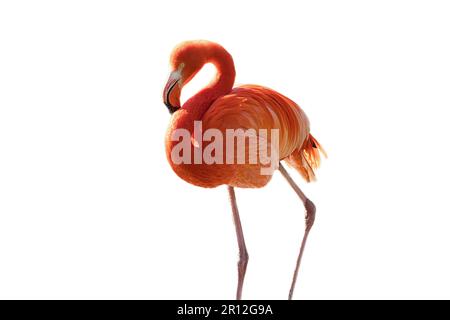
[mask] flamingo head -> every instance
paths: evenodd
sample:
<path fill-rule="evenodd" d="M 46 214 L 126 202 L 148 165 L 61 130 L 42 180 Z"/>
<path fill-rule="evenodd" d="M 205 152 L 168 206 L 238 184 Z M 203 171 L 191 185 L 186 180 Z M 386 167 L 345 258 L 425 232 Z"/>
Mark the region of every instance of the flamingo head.
<path fill-rule="evenodd" d="M 171 114 L 178 110 L 181 107 L 180 102 L 180 97 L 183 86 L 187 84 L 203 66 L 207 60 L 208 48 L 211 42 L 205 41 L 189 41 L 179 44 L 173 51 L 170 60 L 170 64 L 172 70 L 163 92 L 163 100 L 168 109 Z"/>

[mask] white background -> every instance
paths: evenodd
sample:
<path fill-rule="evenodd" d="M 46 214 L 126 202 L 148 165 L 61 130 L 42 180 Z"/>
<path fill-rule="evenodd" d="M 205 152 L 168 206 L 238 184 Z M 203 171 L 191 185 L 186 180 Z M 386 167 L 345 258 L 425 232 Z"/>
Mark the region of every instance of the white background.
<path fill-rule="evenodd" d="M 236 282 L 237 245 L 225 186 L 209 191 L 189 185 L 175 176 L 167 163 L 164 150 L 164 135 L 170 118 L 160 96 L 169 72 L 168 59 L 172 48 L 183 39 L 208 39 L 221 43 L 234 56 L 237 73 L 236 84 L 253 83 L 269 86 L 297 101 L 309 116 L 313 133 L 329 153 L 315 183 L 307 185 L 296 172 L 291 173 L 317 206 L 317 219 L 307 247 L 295 297 L 299 299 L 324 298 L 450 298 L 450 223 L 449 184 L 450 36 L 450 9 L 448 1 L 364 1 L 252 2 L 174 1 L 3 1 L 0 10 L 0 298 L 134 298 L 143 299 L 186 298 L 234 299 Z M 303 207 L 278 172 L 266 189 L 237 191 L 250 259 L 243 298 L 262 299 L 286 299 L 303 229 Z M 184 100 L 208 81 L 215 70 L 206 68 L 183 93 Z"/>

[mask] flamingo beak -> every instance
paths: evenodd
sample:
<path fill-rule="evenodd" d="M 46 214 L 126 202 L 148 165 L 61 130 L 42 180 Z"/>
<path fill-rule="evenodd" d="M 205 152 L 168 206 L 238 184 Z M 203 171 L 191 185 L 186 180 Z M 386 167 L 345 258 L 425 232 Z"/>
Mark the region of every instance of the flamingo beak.
<path fill-rule="evenodd" d="M 163 100 L 169 111 L 172 114 L 180 108 L 180 93 L 181 91 L 180 87 L 179 82 L 181 78 L 179 71 L 173 71 L 170 75 L 166 85 L 163 92 Z"/>

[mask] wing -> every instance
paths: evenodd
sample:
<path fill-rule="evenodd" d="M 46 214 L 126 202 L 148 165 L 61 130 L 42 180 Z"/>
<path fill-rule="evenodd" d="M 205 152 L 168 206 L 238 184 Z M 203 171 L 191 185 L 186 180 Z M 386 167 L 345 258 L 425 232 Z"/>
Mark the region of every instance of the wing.
<path fill-rule="evenodd" d="M 204 128 L 218 128 L 219 130 L 232 129 L 254 129 L 257 131 L 264 129 L 268 130 L 275 129 L 279 129 L 279 151 L 280 159 L 283 159 L 291 154 L 295 150 L 301 147 L 308 136 L 309 132 L 309 121 L 305 114 L 296 103 L 279 93 L 271 89 L 265 87 L 253 85 L 244 85 L 233 89 L 231 93 L 220 98 L 215 101 L 204 115 L 202 120 Z"/>

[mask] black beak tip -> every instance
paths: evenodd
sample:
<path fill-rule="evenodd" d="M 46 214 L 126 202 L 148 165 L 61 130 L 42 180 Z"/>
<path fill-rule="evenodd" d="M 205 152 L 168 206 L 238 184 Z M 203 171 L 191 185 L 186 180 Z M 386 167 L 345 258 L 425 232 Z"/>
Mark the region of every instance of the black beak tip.
<path fill-rule="evenodd" d="M 170 104 L 171 103 L 165 102 L 164 103 L 166 106 L 170 114 L 172 114 L 178 110 L 179 108 L 180 107 L 175 107 Z"/>

